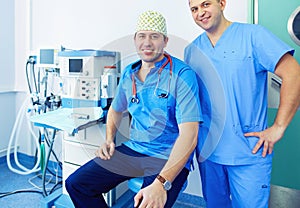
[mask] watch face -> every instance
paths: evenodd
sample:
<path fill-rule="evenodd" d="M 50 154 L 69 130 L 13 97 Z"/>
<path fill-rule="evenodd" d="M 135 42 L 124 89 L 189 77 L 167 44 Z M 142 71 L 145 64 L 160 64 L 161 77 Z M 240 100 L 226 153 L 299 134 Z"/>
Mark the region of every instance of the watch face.
<path fill-rule="evenodd" d="M 166 191 L 167 189 L 167 191 L 171 189 L 172 185 L 169 181 L 167 181 L 163 184 L 165 189 Z"/>

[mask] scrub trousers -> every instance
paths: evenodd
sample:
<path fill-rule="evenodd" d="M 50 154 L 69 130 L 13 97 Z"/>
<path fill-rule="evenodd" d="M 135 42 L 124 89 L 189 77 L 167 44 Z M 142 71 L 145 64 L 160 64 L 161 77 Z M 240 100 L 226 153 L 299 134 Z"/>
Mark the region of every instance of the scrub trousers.
<path fill-rule="evenodd" d="M 165 164 L 166 160 L 150 157 L 135 151 L 122 144 L 121 146 L 116 147 L 113 155 L 110 160 L 103 160 L 97 157 L 89 161 L 78 169 L 66 179 L 65 184 L 67 190 L 73 203 L 76 208 L 103 208 L 108 207 L 102 194 L 108 192 L 119 184 L 132 178 L 139 177 L 143 177 L 143 183 L 142 188 L 151 184 L 159 173 Z M 166 208 L 171 208 L 178 196 L 187 179 L 189 172 L 185 167 L 178 175 L 173 182 L 172 187 L 167 193 L 167 201 L 165 205 Z"/>
<path fill-rule="evenodd" d="M 207 208 L 268 208 L 268 204 L 270 192 L 270 183 L 272 164 L 272 160 L 262 159 L 261 161 L 254 164 L 246 165 L 226 165 L 218 164 L 208 160 L 199 163 L 202 185 L 202 189 Z"/>

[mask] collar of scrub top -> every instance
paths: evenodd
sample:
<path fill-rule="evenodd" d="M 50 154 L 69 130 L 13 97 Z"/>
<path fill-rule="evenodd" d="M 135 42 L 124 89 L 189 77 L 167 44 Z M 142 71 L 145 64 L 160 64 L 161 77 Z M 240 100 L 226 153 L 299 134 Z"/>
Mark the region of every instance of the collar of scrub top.
<path fill-rule="evenodd" d="M 154 95 L 157 96 L 160 98 L 167 98 L 170 90 L 170 82 L 172 75 L 172 64 L 173 66 L 172 60 L 170 56 L 170 55 L 165 53 L 164 55 L 167 59 L 162 65 L 159 69 L 158 72 L 158 78 L 154 92 Z M 169 74 L 170 74 L 168 84 L 168 90 L 167 94 L 157 95 L 156 95 L 156 91 L 158 87 L 160 80 L 160 76 L 162 71 L 166 66 L 169 62 L 170 63 L 170 67 Z M 131 76 L 132 80 L 132 95 L 131 102 L 134 103 L 139 103 L 139 98 L 137 96 L 136 84 L 134 74 L 133 72 Z"/>

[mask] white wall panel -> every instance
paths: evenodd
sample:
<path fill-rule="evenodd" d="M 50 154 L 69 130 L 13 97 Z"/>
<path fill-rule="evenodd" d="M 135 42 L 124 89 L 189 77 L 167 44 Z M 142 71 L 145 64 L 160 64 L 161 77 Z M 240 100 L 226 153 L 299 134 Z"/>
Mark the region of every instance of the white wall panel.
<path fill-rule="evenodd" d="M 109 1 L 105 0 L 88 0 L 84 1 L 64 0 L 32 0 L 32 50 L 42 47 L 58 47 L 62 45 L 68 48 L 77 49 L 96 49 L 101 47 L 112 41 L 134 33 L 136 21 L 139 14 L 144 11 L 150 9 L 156 10 L 160 12 L 166 17 L 168 26 L 168 33 L 184 39 L 190 41 L 199 34 L 200 30 L 193 21 L 190 13 L 187 0 L 176 1 L 166 0 L 151 0 L 153 1 L 143 0 Z M 247 22 L 247 0 L 240 1 L 228 0 L 226 15 L 233 20 Z M 132 45 L 132 42 L 127 43 Z"/>

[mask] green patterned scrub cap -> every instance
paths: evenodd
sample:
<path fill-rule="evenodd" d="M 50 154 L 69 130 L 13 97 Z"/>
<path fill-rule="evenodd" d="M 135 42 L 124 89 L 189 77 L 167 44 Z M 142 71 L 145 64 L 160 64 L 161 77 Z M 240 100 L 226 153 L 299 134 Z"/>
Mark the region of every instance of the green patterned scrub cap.
<path fill-rule="evenodd" d="M 161 33 L 166 36 L 167 36 L 167 32 L 166 21 L 164 17 L 159 13 L 154 11 L 147 11 L 143 13 L 139 16 L 139 17 L 137 25 L 136 32 L 143 31 L 141 30 L 150 31 L 155 31 Z"/>

